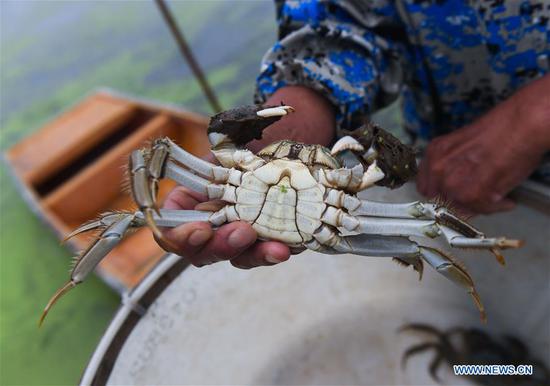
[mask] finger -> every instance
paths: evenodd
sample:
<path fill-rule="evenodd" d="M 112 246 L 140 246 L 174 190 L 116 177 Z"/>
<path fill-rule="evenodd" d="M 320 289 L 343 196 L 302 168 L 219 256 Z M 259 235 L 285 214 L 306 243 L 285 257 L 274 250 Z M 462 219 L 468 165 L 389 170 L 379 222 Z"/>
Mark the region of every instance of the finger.
<path fill-rule="evenodd" d="M 249 223 L 238 221 L 222 226 L 216 231 L 211 239 L 199 249 L 194 251 L 186 255 L 194 265 L 200 266 L 224 260 L 230 260 L 240 255 L 257 240 L 257 234 Z"/>
<path fill-rule="evenodd" d="M 174 228 L 163 228 L 163 239 L 155 238 L 157 242 L 164 250 L 186 257 L 193 256 L 198 253 L 205 245 L 208 241 L 214 237 L 214 232 L 210 224 L 206 222 L 196 222 L 192 223 L 184 224 Z"/>
<path fill-rule="evenodd" d="M 230 261 L 232 265 L 238 268 L 245 269 L 262 266 L 274 265 L 289 259 L 290 255 L 289 247 L 283 243 L 271 241 L 267 241 L 265 242 L 258 242 L 253 247 L 246 251 L 241 255 L 235 258 Z"/>
<path fill-rule="evenodd" d="M 207 197 L 204 195 L 193 191 L 186 188 L 182 186 L 177 186 L 169 193 L 164 202 L 163 207 L 165 209 L 192 209 L 201 202 L 206 201 Z"/>
<path fill-rule="evenodd" d="M 219 210 L 228 205 L 227 202 L 220 200 L 213 200 L 211 201 L 201 202 L 194 207 L 195 210 L 206 211 L 210 211 L 214 212 Z"/>

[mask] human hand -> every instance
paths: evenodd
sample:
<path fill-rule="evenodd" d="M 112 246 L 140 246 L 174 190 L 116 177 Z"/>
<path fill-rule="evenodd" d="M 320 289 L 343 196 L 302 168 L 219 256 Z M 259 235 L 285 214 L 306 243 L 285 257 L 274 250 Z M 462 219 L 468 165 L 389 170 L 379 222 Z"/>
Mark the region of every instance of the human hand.
<path fill-rule="evenodd" d="M 436 138 L 429 144 L 424 158 L 420 164 L 417 182 L 418 191 L 429 197 L 439 196 L 454 203 L 458 210 L 468 214 L 489 213 L 513 209 L 515 203 L 505 196 L 531 174 L 540 162 L 544 153 L 550 149 L 550 80 L 548 75 L 524 88 L 471 124 L 450 134 Z"/>
<path fill-rule="evenodd" d="M 228 259 L 236 267 L 246 269 L 258 266 L 272 265 L 288 260 L 290 253 L 288 246 L 282 243 L 269 241 L 257 241 L 257 235 L 251 225 L 245 222 L 239 221 L 224 225 L 214 231 L 208 222 L 198 222 L 181 225 L 175 228 L 162 230 L 167 243 L 162 240 L 157 240 L 163 249 L 185 257 L 194 265 L 198 267 Z M 168 209 L 191 210 L 219 210 L 224 203 L 213 201 L 207 202 L 206 196 L 192 191 L 184 187 L 179 186 L 170 192 L 164 203 L 164 208 Z"/>

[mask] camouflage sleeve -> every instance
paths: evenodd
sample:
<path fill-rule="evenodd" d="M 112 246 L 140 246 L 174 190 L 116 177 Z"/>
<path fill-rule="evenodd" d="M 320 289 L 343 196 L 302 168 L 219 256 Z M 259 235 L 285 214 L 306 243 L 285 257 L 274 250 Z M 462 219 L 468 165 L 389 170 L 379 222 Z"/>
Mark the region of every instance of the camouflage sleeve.
<path fill-rule="evenodd" d="M 368 114 L 394 100 L 398 95 L 402 80 L 403 44 L 392 37 L 404 36 L 397 12 L 389 0 L 354 1 L 304 0 L 299 1 L 276 1 L 279 27 L 279 41 L 267 52 L 262 61 L 261 73 L 257 79 L 256 102 L 262 103 L 279 88 L 289 85 L 304 85 L 322 93 L 337 109 L 337 131 L 357 129 Z"/>

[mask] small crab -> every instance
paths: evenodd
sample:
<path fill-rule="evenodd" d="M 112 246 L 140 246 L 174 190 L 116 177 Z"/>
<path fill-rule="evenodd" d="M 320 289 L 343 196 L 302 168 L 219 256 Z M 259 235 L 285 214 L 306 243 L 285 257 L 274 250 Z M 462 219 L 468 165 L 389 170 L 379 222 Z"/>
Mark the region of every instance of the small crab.
<path fill-rule="evenodd" d="M 550 370 L 540 361 L 532 357 L 524 343 L 517 338 L 506 334 L 499 341 L 481 330 L 476 328 L 453 328 L 443 332 L 428 324 L 410 324 L 402 327 L 399 331 L 407 331 L 427 333 L 436 339 L 415 345 L 406 350 L 402 358 L 402 366 L 405 367 L 407 361 L 410 356 L 433 348 L 436 354 L 429 366 L 429 373 L 435 381 L 440 382 L 436 372 L 443 362 L 453 365 L 533 365 L 533 376 L 487 376 L 475 375 L 470 376 L 479 384 L 490 386 L 520 385 L 529 386 L 539 386 L 550 385 Z"/>
<path fill-rule="evenodd" d="M 360 129 L 361 137 L 346 136 L 337 141 L 331 150 L 319 145 L 308 145 L 287 140 L 272 143 L 255 155 L 243 146 L 254 139 L 260 139 L 265 128 L 295 110 L 290 106 L 259 106 L 251 105 L 223 112 L 212 117 L 207 131 L 214 155 L 222 166 L 214 165 L 185 151 L 168 138 L 157 139 L 149 149 L 132 151 L 129 162 L 130 185 L 134 200 L 140 210 L 133 212 L 111 212 L 81 226 L 66 238 L 91 230 L 101 231 L 88 248 L 77 257 L 68 282 L 56 292 L 44 310 L 41 322 L 51 307 L 62 295 L 85 279 L 95 267 L 119 242 L 129 229 L 148 225 L 157 238 L 166 242 L 158 227 L 175 227 L 184 223 L 203 221 L 211 223 L 214 227 L 237 220 L 249 222 L 258 234 L 259 239 L 281 241 L 295 251 L 309 249 L 329 254 L 350 253 L 367 256 L 391 257 L 406 265 L 410 265 L 422 275 L 423 261 L 470 293 L 484 318 L 484 311 L 472 279 L 465 269 L 444 252 L 412 241 L 409 237 L 445 238 L 452 247 L 490 249 L 500 258 L 499 249 L 520 246 L 519 241 L 502 238 L 490 238 L 442 206 L 431 203 L 414 202 L 398 204 L 360 200 L 356 194 L 376 184 L 393 188 L 398 187 L 416 174 L 415 152 L 376 125 L 369 124 Z M 223 200 L 227 205 L 216 211 L 158 209 L 155 201 L 160 178 L 169 178 L 214 200 Z"/>

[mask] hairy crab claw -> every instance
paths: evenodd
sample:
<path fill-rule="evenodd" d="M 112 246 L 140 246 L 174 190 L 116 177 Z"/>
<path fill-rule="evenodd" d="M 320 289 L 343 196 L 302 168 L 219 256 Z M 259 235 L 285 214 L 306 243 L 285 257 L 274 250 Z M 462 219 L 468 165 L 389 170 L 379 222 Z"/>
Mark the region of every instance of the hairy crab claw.
<path fill-rule="evenodd" d="M 130 184 L 133 198 L 139 209 L 135 212 L 116 212 L 104 214 L 97 220 L 84 224 L 69 236 L 96 229 L 100 233 L 87 249 L 78 256 L 68 282 L 50 300 L 41 319 L 61 296 L 81 282 L 132 228 L 148 226 L 164 246 L 167 242 L 158 227 L 175 227 L 181 224 L 199 221 L 209 222 L 214 228 L 233 221 L 246 221 L 255 229 L 260 239 L 281 241 L 294 251 L 309 249 L 328 254 L 351 254 L 392 258 L 401 264 L 412 267 L 422 276 L 424 262 L 448 279 L 465 289 L 472 297 L 483 319 L 485 314 L 473 280 L 464 267 L 446 252 L 425 246 L 411 238 L 429 239 L 442 238 L 451 248 L 477 248 L 492 251 L 520 246 L 520 241 L 488 237 L 441 205 L 420 202 L 398 203 L 377 202 L 359 199 L 356 194 L 374 185 L 397 188 L 416 174 L 415 152 L 378 126 L 368 124 L 358 130 L 361 136 L 357 138 L 348 136 L 340 139 L 331 150 L 319 145 L 311 145 L 285 140 L 272 143 L 256 154 L 243 147 L 253 139 L 260 139 L 265 128 L 294 111 L 291 106 L 246 106 L 216 114 L 211 118 L 207 132 L 213 153 L 221 165 L 214 165 L 187 152 L 168 138 L 157 139 L 149 150 L 135 150 L 130 157 Z M 156 201 L 158 182 L 161 178 L 170 179 L 223 204 L 197 210 L 176 210 L 158 209 Z"/>

